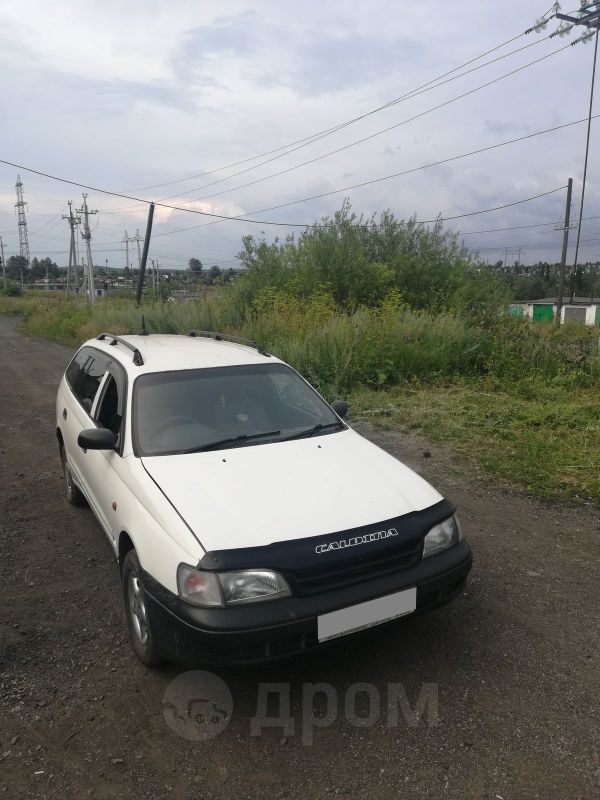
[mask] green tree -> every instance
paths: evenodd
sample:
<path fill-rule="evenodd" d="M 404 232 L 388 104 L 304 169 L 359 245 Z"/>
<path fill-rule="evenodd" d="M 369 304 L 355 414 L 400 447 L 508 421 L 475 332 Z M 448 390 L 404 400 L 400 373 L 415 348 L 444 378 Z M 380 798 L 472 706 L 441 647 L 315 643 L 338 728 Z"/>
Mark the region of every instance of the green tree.
<path fill-rule="evenodd" d="M 191 273 L 197 277 L 201 275 L 203 268 L 202 262 L 196 258 L 190 258 L 188 262 L 188 268 Z"/>
<path fill-rule="evenodd" d="M 59 266 L 48 257 L 42 259 L 38 259 L 34 257 L 31 263 L 31 269 L 29 273 L 33 281 L 34 280 L 42 280 L 46 278 L 53 279 L 57 278 L 60 272 Z"/>
<path fill-rule="evenodd" d="M 8 277 L 16 280 L 20 280 L 22 271 L 24 276 L 28 268 L 26 257 L 20 256 L 11 256 L 6 261 L 6 268 Z"/>
<path fill-rule="evenodd" d="M 212 282 L 214 283 L 216 279 L 217 279 L 221 276 L 222 272 L 222 271 L 217 265 L 213 265 L 212 267 L 211 265 L 209 272 L 209 276 Z"/>

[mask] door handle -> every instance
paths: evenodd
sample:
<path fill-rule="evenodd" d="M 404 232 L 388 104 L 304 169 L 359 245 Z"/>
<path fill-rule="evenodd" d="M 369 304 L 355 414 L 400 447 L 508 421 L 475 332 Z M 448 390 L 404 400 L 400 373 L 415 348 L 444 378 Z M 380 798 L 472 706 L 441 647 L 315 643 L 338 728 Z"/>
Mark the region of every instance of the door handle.
<path fill-rule="evenodd" d="M 66 420 L 67 418 L 67 410 L 68 409 L 64 408 L 62 414 L 63 419 Z"/>

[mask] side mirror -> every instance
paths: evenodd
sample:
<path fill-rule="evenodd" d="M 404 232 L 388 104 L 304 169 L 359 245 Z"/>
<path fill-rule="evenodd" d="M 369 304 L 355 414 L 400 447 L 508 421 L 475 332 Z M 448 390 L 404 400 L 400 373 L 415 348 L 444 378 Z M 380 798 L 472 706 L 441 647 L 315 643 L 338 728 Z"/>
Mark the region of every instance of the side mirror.
<path fill-rule="evenodd" d="M 78 437 L 78 446 L 85 450 L 114 450 L 117 438 L 113 432 L 105 428 L 94 428 L 81 431 Z"/>
<path fill-rule="evenodd" d="M 336 414 L 341 418 L 343 418 L 347 415 L 348 411 L 348 406 L 347 402 L 343 400 L 338 399 L 331 402 L 331 407 Z"/>

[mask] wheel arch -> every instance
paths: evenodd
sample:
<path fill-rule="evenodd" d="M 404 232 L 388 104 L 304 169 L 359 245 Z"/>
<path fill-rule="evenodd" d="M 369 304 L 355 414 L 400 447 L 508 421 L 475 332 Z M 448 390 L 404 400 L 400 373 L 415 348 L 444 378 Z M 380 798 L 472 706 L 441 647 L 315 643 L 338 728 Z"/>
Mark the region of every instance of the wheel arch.
<path fill-rule="evenodd" d="M 121 531 L 119 535 L 118 544 L 118 561 L 120 570 L 122 570 L 123 562 L 128 552 L 136 549 L 133 540 L 127 531 Z"/>

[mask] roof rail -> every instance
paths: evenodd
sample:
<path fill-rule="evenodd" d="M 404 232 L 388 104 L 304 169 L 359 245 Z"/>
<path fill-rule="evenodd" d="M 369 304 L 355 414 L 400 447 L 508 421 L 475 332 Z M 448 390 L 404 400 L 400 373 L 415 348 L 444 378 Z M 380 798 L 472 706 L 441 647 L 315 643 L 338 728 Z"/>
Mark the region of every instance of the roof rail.
<path fill-rule="evenodd" d="M 136 366 L 140 366 L 144 365 L 144 360 L 139 350 L 132 344 L 121 337 L 110 333 L 101 333 L 96 338 L 100 340 L 110 339 L 109 345 L 113 346 L 120 344 L 127 348 L 133 352 L 133 362 Z"/>
<path fill-rule="evenodd" d="M 218 341 L 225 341 L 249 347 L 255 349 L 262 355 L 269 357 L 272 356 L 262 346 L 254 341 L 221 333 L 209 331 L 197 331 L 191 330 L 186 334 L 191 337 L 198 337 L 209 338 Z"/>

